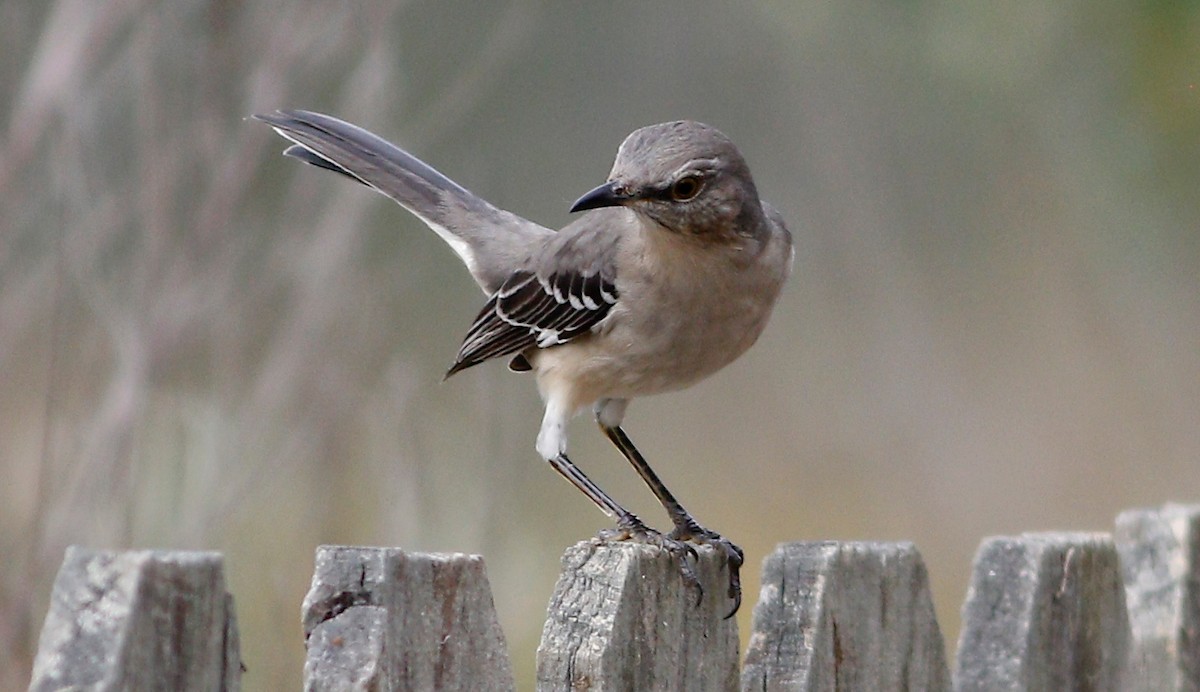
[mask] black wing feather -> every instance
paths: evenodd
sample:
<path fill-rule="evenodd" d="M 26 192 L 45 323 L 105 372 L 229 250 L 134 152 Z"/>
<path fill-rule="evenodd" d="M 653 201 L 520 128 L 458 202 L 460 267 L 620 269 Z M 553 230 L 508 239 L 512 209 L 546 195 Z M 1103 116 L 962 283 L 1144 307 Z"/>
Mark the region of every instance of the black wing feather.
<path fill-rule="evenodd" d="M 464 338 L 454 364 L 449 370 L 446 377 L 488 359 L 522 352 L 531 348 L 546 348 L 565 343 L 591 329 L 605 318 L 617 300 L 617 289 L 612 280 L 599 274 L 586 274 L 570 271 L 558 272 L 544 279 L 529 271 L 517 271 L 489 299 Z"/>

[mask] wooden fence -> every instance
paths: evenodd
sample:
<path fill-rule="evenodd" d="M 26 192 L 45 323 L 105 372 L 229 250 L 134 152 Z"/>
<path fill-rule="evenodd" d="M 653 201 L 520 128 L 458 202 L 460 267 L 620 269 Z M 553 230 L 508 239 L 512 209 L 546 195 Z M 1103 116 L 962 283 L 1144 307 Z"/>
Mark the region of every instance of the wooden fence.
<path fill-rule="evenodd" d="M 671 558 L 648 546 L 579 544 L 566 552 L 537 655 L 538 690 L 623 690 L 1200 690 L 1200 506 L 1169 506 L 1120 514 L 1114 534 L 1047 533 L 987 539 L 976 556 L 952 675 L 933 610 L 925 565 L 912 544 L 815 542 L 782 544 L 766 559 L 745 662 L 739 665 L 737 622 L 722 619 L 724 573 L 714 553 L 702 549 L 697 571 L 708 594 L 698 608 Z M 307 690 L 512 690 L 511 667 L 481 557 L 458 554 L 418 554 L 387 548 L 321 547 L 302 615 L 308 651 L 304 677 Z M 226 593 L 221 554 L 187 552 L 107 552 L 70 548 L 55 583 L 35 662 L 30 690 L 237 690 L 242 672 L 232 598 Z"/>

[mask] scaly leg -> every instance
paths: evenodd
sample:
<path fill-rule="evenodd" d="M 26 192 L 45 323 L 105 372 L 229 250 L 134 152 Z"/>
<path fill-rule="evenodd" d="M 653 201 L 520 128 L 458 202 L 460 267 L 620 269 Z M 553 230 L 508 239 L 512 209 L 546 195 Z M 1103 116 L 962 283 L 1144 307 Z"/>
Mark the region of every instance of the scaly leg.
<path fill-rule="evenodd" d="M 668 536 L 647 526 L 640 518 L 620 505 L 590 479 L 562 452 L 548 460 L 552 467 L 595 503 L 601 510 L 616 522 L 616 529 L 602 531 L 597 538 L 600 542 L 629 540 L 657 546 L 679 559 L 684 580 L 691 587 L 698 591 L 697 606 L 703 595 L 703 590 L 698 578 L 688 562 L 688 557 L 697 558 L 696 551 L 681 538 L 675 536 L 675 532 Z"/>
<path fill-rule="evenodd" d="M 682 575 L 686 583 L 698 592 L 697 605 L 703 595 L 703 590 L 695 573 L 688 561 L 688 557 L 697 557 L 695 549 L 679 538 L 665 535 L 649 527 L 637 516 L 623 507 L 589 478 L 566 456 L 565 417 L 557 406 L 548 406 L 538 440 L 538 451 L 553 468 L 590 499 L 617 524 L 615 529 L 602 531 L 598 537 L 599 541 L 612 541 L 627 540 L 654 545 L 678 558 L 680 562 Z"/>
<path fill-rule="evenodd" d="M 724 553 L 730 572 L 728 595 L 735 602 L 726 619 L 736 614 L 741 604 L 740 568 L 744 561 L 744 555 L 742 549 L 717 533 L 701 526 L 677 500 L 645 460 L 619 425 L 608 426 L 598 415 L 597 420 L 602 430 L 633 466 L 661 503 L 676 527 L 667 537 L 678 540 L 690 540 L 697 543 L 712 545 Z"/>

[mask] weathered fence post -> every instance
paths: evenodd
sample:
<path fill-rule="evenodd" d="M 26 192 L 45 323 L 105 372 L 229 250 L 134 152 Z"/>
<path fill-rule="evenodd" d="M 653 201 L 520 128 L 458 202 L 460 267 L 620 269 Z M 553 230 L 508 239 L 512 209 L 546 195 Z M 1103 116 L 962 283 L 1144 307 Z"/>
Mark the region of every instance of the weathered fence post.
<path fill-rule="evenodd" d="M 1123 676 L 1130 634 L 1120 567 L 1114 543 L 1107 534 L 1046 533 L 987 539 L 976 556 L 971 583 L 963 610 L 963 622 L 954 681 L 957 690 L 1123 690 Z"/>
<path fill-rule="evenodd" d="M 950 690 L 950 679 L 942 639 L 933 608 L 927 572 L 918 552 L 912 544 L 807 542 L 781 544 L 764 560 L 761 593 L 754 611 L 752 632 L 741 678 L 741 690 L 792 690 L 810 692 L 829 690 Z"/>
<path fill-rule="evenodd" d="M 477 555 L 408 553 L 394 548 L 323 546 L 318 548 L 312 585 L 303 603 L 302 618 L 307 648 L 305 690 L 511 690 L 514 686 L 505 640 L 499 626 L 482 556 Z"/>
<path fill-rule="evenodd" d="M 30 687 L 32 691 L 69 689 L 108 690 L 175 690 L 234 691 L 240 688 L 241 661 L 232 598 L 226 591 L 221 554 L 209 552 L 134 551 L 94 551 L 70 546 L 54 583 L 51 602 L 40 637 Z"/>
<path fill-rule="evenodd" d="M 1128 690 L 1155 692 L 1200 690 L 1200 506 L 1169 504 L 1159 509 L 1135 510 L 1122 513 L 1117 519 L 1114 539 L 1121 559 L 1132 634 L 1129 671 L 1126 680 Z"/>
<path fill-rule="evenodd" d="M 762 582 L 744 667 L 739 675 L 737 623 L 722 618 L 729 610 L 727 565 L 714 550 L 700 546 L 694 568 L 705 590 L 702 602 L 681 577 L 678 559 L 651 545 L 579 543 L 566 551 L 537 654 L 538 690 L 800 690 L 979 690 L 1200 691 L 1200 505 L 1171 505 L 1126 512 L 1117 517 L 1115 538 L 1102 534 L 1048 533 L 986 539 L 977 553 L 964 613 L 952 686 L 922 558 L 911 544 L 814 542 L 781 544 L 763 563 Z M 317 550 L 315 575 L 302 612 L 307 651 L 305 690 L 512 690 L 514 677 L 480 556 L 407 553 L 399 549 L 325 546 Z M 242 672 L 236 621 L 219 553 L 154 551 L 94 551 L 71 547 L 56 578 L 29 690 L 238 690 Z"/>
<path fill-rule="evenodd" d="M 708 547 L 698 546 L 699 559 L 694 566 L 704 590 L 703 601 L 697 606 L 696 593 L 682 581 L 678 559 L 655 547 L 634 543 L 594 544 L 585 541 L 567 550 L 563 558 L 563 570 L 552 596 L 537 656 L 537 685 L 539 690 L 735 690 L 738 682 L 738 633 L 735 619 L 723 619 L 733 604 L 727 597 L 728 575 L 723 559 Z"/>

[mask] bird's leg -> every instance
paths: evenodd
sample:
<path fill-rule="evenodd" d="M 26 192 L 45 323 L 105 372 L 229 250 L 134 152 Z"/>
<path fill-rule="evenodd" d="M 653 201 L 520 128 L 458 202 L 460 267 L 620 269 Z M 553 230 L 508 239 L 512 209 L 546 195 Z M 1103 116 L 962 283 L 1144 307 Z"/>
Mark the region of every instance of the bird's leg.
<path fill-rule="evenodd" d="M 668 537 L 649 527 L 637 516 L 620 505 L 583 473 L 564 453 L 560 452 L 548 460 L 552 467 L 595 503 L 601 510 L 616 522 L 616 529 L 602 531 L 597 538 L 601 541 L 629 540 L 654 545 L 669 552 L 680 560 L 683 577 L 687 583 L 698 591 L 697 604 L 703 596 L 703 590 L 695 573 L 687 561 L 688 556 L 696 557 L 695 549 L 673 536 Z"/>
<path fill-rule="evenodd" d="M 598 486 L 563 453 L 559 453 L 548 460 L 552 467 L 596 504 L 603 512 L 615 521 L 620 529 L 630 534 L 651 532 L 640 518 L 620 505 Z"/>
<path fill-rule="evenodd" d="M 697 543 L 712 545 L 723 552 L 729 567 L 730 579 L 727 594 L 735 602 L 727 618 L 735 614 L 741 605 L 740 568 L 744 561 L 744 555 L 742 549 L 716 532 L 702 527 L 673 495 L 649 465 L 619 425 L 606 425 L 601 417 L 597 416 L 598 423 L 605 434 L 630 462 L 664 507 L 676 527 L 667 537 L 677 540 L 690 540 Z"/>
<path fill-rule="evenodd" d="M 597 485 L 567 457 L 565 428 L 567 417 L 563 409 L 552 400 L 548 406 L 538 438 L 537 447 L 539 453 L 553 468 L 590 499 L 617 524 L 615 529 L 602 531 L 598 537 L 599 541 L 631 540 L 657 546 L 680 559 L 681 571 L 686 582 L 698 591 L 698 604 L 704 592 L 698 579 L 687 560 L 688 556 L 696 557 L 695 549 L 678 539 L 668 537 L 649 527 L 637 516 L 623 507 Z"/>

